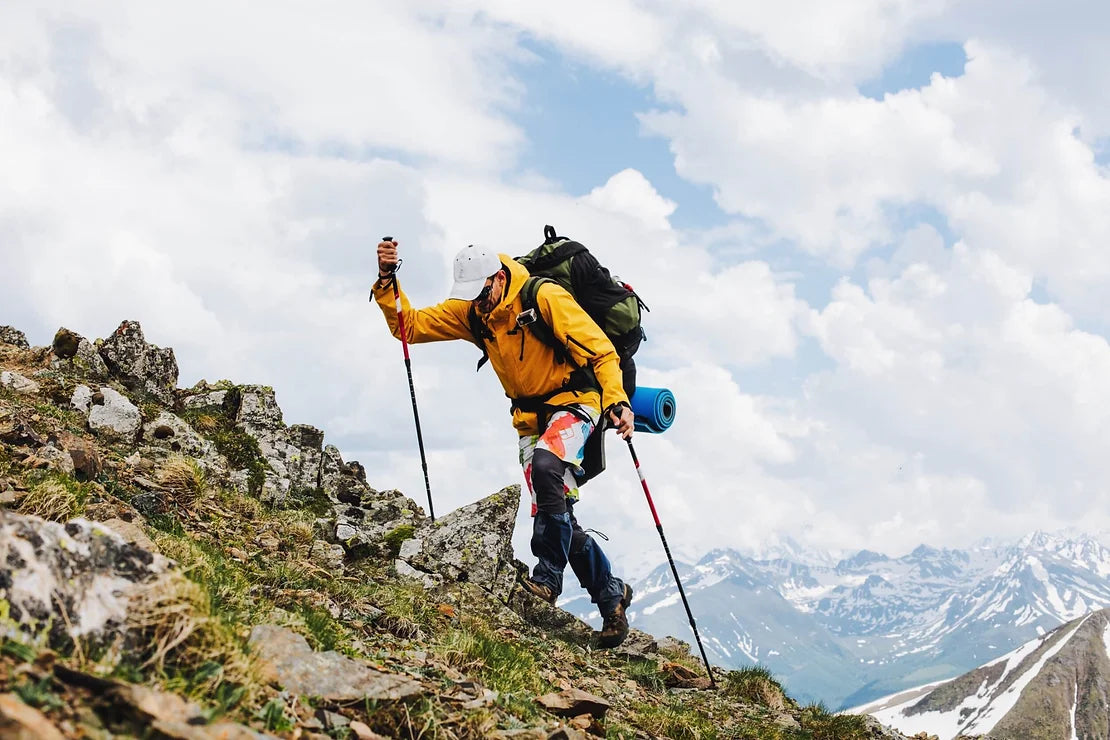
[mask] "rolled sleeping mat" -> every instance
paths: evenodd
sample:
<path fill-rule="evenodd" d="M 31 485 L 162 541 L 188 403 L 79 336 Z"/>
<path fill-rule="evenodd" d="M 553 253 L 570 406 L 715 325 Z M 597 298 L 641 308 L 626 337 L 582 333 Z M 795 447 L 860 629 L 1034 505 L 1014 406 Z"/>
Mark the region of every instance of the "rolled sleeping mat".
<path fill-rule="evenodd" d="M 640 432 L 655 433 L 662 433 L 670 427 L 674 420 L 676 412 L 676 401 L 672 392 L 668 389 L 660 388 L 638 387 L 631 400 L 631 405 L 635 418 L 635 430 Z"/>

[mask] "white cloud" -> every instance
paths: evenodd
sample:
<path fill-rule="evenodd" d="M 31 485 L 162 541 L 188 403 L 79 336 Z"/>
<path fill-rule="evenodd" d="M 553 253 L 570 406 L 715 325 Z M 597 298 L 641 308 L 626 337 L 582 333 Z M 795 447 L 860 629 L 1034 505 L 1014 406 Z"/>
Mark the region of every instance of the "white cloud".
<path fill-rule="evenodd" d="M 1107 53 L 1089 44 L 1106 10 L 1087 7 L 1092 29 L 1064 12 L 1063 31 L 1050 33 L 1014 12 L 988 25 L 999 3 L 796 3 L 762 8 L 634 3 L 539 6 L 472 0 L 465 4 L 332 3 L 314 8 L 204 3 L 172 8 L 133 4 L 8 3 L 0 16 L 0 244 L 0 315 L 42 343 L 63 323 L 89 336 L 106 335 L 123 317 L 141 320 L 151 341 L 176 347 L 185 382 L 220 376 L 275 385 L 289 422 L 315 423 L 370 468 L 372 483 L 424 499 L 402 356 L 365 294 L 374 271 L 373 244 L 387 231 L 402 241 L 404 286 L 418 305 L 438 301 L 447 291 L 449 258 L 464 244 L 480 241 L 517 255 L 538 244 L 544 223 L 585 242 L 650 304 L 640 382 L 671 387 L 679 396 L 679 421 L 665 436 L 636 438 L 672 547 L 689 557 L 712 545 L 757 546 L 777 532 L 802 532 L 812 543 L 899 551 L 917 543 L 960 544 L 986 532 L 1006 535 L 1043 522 L 1104 522 L 1109 353 L 1104 333 L 1110 184 L 1090 152 L 1091 138 L 1110 129 L 1098 74 L 1065 57 L 1071 38 L 1096 61 Z M 618 73 L 653 91 L 661 111 L 626 111 L 670 146 L 679 175 L 708 185 L 737 222 L 707 232 L 673 227 L 677 202 L 632 163 L 586 193 L 564 193 L 555 182 L 517 172 L 526 134 L 513 119 L 536 41 L 556 47 L 573 74 Z M 461 343 L 412 349 L 437 513 L 519 479 L 506 401 L 491 371 L 472 373 L 478 350 Z M 627 570 L 658 563 L 656 536 L 624 449 L 612 442 L 609 474 L 587 488 L 582 520 L 616 535 L 607 548 Z M 967 73 L 875 101 L 858 96 L 852 85 L 896 58 L 904 44 L 939 39 L 967 42 Z M 936 214 L 939 230 L 921 223 L 914 208 Z"/>

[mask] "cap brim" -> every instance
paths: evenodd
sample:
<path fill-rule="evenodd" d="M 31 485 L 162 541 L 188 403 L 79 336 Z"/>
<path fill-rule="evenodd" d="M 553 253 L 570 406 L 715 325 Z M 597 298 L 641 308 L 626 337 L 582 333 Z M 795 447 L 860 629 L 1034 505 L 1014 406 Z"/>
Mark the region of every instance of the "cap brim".
<path fill-rule="evenodd" d="M 475 299 L 481 292 L 486 282 L 487 278 L 483 277 L 475 280 L 465 281 L 456 281 L 453 286 L 448 298 L 471 301 Z"/>

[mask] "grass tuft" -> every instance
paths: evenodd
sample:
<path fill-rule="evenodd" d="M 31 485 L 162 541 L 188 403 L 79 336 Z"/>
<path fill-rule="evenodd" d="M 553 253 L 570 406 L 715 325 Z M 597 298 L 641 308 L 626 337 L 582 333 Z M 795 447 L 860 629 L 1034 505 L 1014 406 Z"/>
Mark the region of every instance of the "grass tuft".
<path fill-rule="evenodd" d="M 641 703 L 634 705 L 637 716 L 636 720 L 639 727 L 653 735 L 678 740 L 700 740 L 704 738 L 712 738 L 717 736 L 717 728 L 705 714 L 683 704 L 677 697 L 669 696 L 652 703 Z"/>
<path fill-rule="evenodd" d="M 831 713 L 823 703 L 819 702 L 807 706 L 802 709 L 799 718 L 803 729 L 812 740 L 862 740 L 869 736 L 865 717 L 861 715 Z"/>
<path fill-rule="evenodd" d="M 224 681 L 246 686 L 257 685 L 256 668 L 231 628 L 212 615 L 209 597 L 204 588 L 177 573 L 170 573 L 137 593 L 131 602 L 128 616 L 129 626 L 136 636 L 137 652 L 134 656 L 141 667 L 169 676 L 185 677 L 195 691 L 205 693 Z M 210 664 L 221 666 L 218 674 L 211 671 Z M 192 680 L 200 672 L 201 680 Z"/>
<path fill-rule="evenodd" d="M 489 631 L 477 622 L 471 622 L 459 628 L 450 629 L 434 648 L 447 664 L 478 676 L 488 686 L 503 693 L 532 695 L 542 689 L 543 681 L 539 674 L 535 657 L 517 641 L 502 638 Z"/>
<path fill-rule="evenodd" d="M 85 487 L 67 476 L 55 473 L 48 473 L 34 484 L 18 504 L 17 511 L 23 514 L 37 516 L 54 522 L 65 522 L 84 513 L 87 494 Z"/>
<path fill-rule="evenodd" d="M 178 505 L 187 507 L 193 504 L 207 488 L 207 477 L 204 469 L 197 460 L 181 455 L 172 455 L 161 467 L 158 474 L 159 483 L 171 493 L 174 501 Z"/>
<path fill-rule="evenodd" d="M 666 687 L 664 675 L 660 671 L 658 662 L 653 660 L 630 660 L 624 669 L 627 676 L 642 686 L 654 691 L 663 691 Z"/>
<path fill-rule="evenodd" d="M 767 668 L 756 665 L 742 668 L 728 673 L 724 687 L 725 693 L 741 700 L 780 711 L 786 709 L 788 700 L 781 685 Z"/>

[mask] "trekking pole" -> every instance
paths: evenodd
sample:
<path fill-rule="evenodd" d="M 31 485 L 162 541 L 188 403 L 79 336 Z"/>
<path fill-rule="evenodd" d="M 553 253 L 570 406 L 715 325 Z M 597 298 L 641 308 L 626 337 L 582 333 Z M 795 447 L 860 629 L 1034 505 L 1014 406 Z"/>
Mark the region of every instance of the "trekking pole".
<path fill-rule="evenodd" d="M 391 267 L 393 293 L 395 300 L 400 339 L 402 343 L 403 352 L 414 416 L 417 437 L 428 501 L 430 518 L 434 524 L 435 519 L 428 470 L 423 441 L 411 366 L 411 362 L 405 328 L 400 293 L 396 276 L 397 264 Z M 392 243 L 392 236 L 386 236 L 381 239 Z"/>
<path fill-rule="evenodd" d="M 650 509 L 683 603 L 697 644 L 706 667 L 710 683 L 710 688 L 716 688 L 710 665 L 696 626 L 696 623 L 682 585 L 679 575 L 651 496 L 649 488 L 631 439 L 629 437 L 626 441 Z"/>

